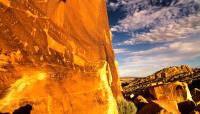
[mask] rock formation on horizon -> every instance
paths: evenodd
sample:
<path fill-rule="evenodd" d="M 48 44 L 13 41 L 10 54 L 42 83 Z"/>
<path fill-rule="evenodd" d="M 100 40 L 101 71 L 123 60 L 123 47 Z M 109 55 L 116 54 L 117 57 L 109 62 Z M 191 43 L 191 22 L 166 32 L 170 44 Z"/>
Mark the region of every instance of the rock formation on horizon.
<path fill-rule="evenodd" d="M 31 113 L 34 114 L 84 114 L 117 114 L 116 99 L 120 99 L 121 95 L 121 88 L 116 64 L 114 54 L 112 48 L 112 38 L 108 22 L 106 6 L 106 0 L 23 0 L 0 0 L 0 112 L 2 113 L 13 112 L 27 106 L 31 106 Z"/>
<path fill-rule="evenodd" d="M 186 73 L 191 73 L 189 74 L 193 73 L 193 70 L 190 66 L 186 65 L 183 65 L 179 66 L 174 66 L 167 68 L 161 69 L 163 70 L 158 71 L 155 73 L 147 77 L 150 79 L 154 79 L 163 78 L 171 77 L 179 74 Z"/>
<path fill-rule="evenodd" d="M 198 69 L 192 68 L 190 66 L 186 65 L 183 65 L 179 66 L 174 66 L 162 69 L 154 73 L 153 74 L 146 77 L 125 77 L 121 78 L 121 81 L 123 89 L 126 91 L 126 89 L 131 89 L 131 87 L 137 84 L 145 82 L 149 81 L 153 81 L 161 79 L 168 79 L 172 78 L 177 75 L 183 74 L 187 74 L 189 75 L 199 71 Z"/>

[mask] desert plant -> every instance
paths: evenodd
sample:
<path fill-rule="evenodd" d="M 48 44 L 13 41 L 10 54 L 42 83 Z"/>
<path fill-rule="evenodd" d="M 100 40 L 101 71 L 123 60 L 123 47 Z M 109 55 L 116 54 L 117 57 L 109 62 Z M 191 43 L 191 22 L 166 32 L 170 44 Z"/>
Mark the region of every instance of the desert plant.
<path fill-rule="evenodd" d="M 117 102 L 118 108 L 118 113 L 121 114 L 136 114 L 137 110 L 137 109 L 134 103 L 126 100 L 127 99 L 122 98 L 124 99 L 122 99 Z"/>

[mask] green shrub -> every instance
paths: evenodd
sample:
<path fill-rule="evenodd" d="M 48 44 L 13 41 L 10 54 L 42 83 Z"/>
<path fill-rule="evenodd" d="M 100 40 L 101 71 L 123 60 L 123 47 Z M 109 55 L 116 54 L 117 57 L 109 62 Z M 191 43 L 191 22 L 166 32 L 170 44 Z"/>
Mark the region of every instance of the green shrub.
<path fill-rule="evenodd" d="M 119 114 L 136 114 L 137 110 L 137 109 L 134 103 L 132 102 L 130 102 L 123 98 L 124 99 L 122 99 L 117 102 L 118 108 L 118 110 Z"/>

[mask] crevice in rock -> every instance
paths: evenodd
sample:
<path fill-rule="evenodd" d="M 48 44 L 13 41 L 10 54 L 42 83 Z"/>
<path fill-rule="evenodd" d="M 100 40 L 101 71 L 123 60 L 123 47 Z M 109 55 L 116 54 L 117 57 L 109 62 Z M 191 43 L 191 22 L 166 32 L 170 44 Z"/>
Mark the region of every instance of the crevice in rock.
<path fill-rule="evenodd" d="M 12 113 L 14 114 L 30 114 L 31 110 L 32 110 L 32 106 L 29 104 L 26 105 L 21 107 L 17 109 Z"/>

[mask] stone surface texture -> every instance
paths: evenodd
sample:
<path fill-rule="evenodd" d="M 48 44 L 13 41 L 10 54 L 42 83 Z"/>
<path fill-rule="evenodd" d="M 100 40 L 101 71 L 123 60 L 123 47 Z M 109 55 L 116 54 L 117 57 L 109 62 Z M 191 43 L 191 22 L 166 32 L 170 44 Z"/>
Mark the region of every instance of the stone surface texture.
<path fill-rule="evenodd" d="M 3 113 L 10 112 L 11 114 L 15 110 L 26 105 L 31 105 L 32 107 L 31 113 L 34 114 L 111 114 L 117 114 L 116 100 L 121 98 L 121 91 L 120 82 L 118 76 L 117 65 L 112 48 L 112 37 L 109 26 L 108 21 L 106 5 L 106 0 L 0 0 L 0 112 Z"/>

